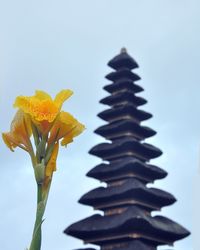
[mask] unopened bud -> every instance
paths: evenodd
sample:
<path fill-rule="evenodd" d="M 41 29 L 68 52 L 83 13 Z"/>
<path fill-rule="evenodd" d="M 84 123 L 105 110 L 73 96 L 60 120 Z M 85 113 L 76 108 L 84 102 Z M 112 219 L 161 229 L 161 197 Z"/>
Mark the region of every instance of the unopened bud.
<path fill-rule="evenodd" d="M 35 177 L 38 184 L 42 184 L 44 180 L 45 176 L 45 168 L 44 161 L 42 161 L 42 163 L 37 164 L 34 168 L 35 173 Z"/>

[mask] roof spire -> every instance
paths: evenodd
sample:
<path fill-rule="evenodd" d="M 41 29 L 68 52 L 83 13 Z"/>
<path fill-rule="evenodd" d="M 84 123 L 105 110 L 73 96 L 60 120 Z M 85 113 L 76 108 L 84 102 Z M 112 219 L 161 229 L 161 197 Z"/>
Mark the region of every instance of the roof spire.
<path fill-rule="evenodd" d="M 120 51 L 121 55 L 123 53 L 127 53 L 127 49 L 124 47 L 122 47 Z"/>

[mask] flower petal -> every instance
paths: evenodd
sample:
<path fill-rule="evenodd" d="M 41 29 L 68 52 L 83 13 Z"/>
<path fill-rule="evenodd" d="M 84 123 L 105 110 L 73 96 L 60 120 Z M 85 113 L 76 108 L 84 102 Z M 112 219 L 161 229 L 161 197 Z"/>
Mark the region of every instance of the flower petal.
<path fill-rule="evenodd" d="M 46 167 L 45 174 L 46 177 L 51 177 L 54 171 L 56 171 L 56 162 L 58 154 L 59 145 L 60 144 L 56 143 L 53 150 L 51 157 Z"/>
<path fill-rule="evenodd" d="M 53 122 L 56 117 L 59 111 L 52 100 L 48 98 L 46 99 L 40 100 L 35 97 L 30 97 L 20 96 L 16 98 L 14 105 L 14 107 L 17 107 L 24 111 L 24 112 L 28 114 L 34 119 L 37 121 L 41 121 L 45 120 L 49 122 Z"/>
<path fill-rule="evenodd" d="M 71 132 L 76 130 L 75 128 L 80 124 L 71 114 L 67 112 L 61 111 L 54 124 L 52 128 L 50 137 L 48 142 L 50 145 L 53 141 L 57 141 L 64 137 L 69 135 L 70 133 L 70 137 L 74 137 L 73 134 L 75 132 Z"/>
<path fill-rule="evenodd" d="M 47 93 L 43 91 L 39 90 L 36 90 L 35 93 L 35 97 L 40 100 L 44 100 L 47 99 L 52 100 L 51 96 Z"/>
<path fill-rule="evenodd" d="M 14 152 L 14 148 L 18 145 L 13 144 L 13 139 L 10 133 L 2 133 L 2 137 L 4 142 L 11 151 Z"/>
<path fill-rule="evenodd" d="M 61 142 L 61 145 L 64 146 L 65 146 L 73 141 L 73 138 L 77 136 L 82 133 L 85 128 L 86 127 L 82 124 L 78 122 L 77 122 L 76 126 L 68 133 L 66 134 Z"/>
<path fill-rule="evenodd" d="M 68 89 L 67 90 L 63 90 L 58 93 L 55 98 L 54 101 L 55 104 L 58 108 L 60 110 L 63 104 L 73 93 L 73 91 Z"/>
<path fill-rule="evenodd" d="M 30 105 L 30 98 L 23 96 L 18 96 L 15 100 L 14 104 L 12 105 L 15 107 L 22 109 L 25 113 L 29 113 L 31 103 Z"/>
<path fill-rule="evenodd" d="M 25 146 L 22 148 L 28 150 L 29 148 L 29 139 L 32 133 L 30 118 L 21 110 L 18 110 L 11 124 L 10 132 L 4 133 L 2 135 L 4 141 L 7 146 L 13 151 L 14 151 L 14 148 L 18 146 L 22 147 L 23 144 Z"/>

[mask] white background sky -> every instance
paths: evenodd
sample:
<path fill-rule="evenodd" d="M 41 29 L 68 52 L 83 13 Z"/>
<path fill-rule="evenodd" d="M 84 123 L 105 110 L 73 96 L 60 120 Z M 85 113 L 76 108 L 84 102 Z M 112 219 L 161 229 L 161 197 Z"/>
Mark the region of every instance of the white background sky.
<path fill-rule="evenodd" d="M 199 179 L 200 125 L 200 84 L 199 63 L 200 55 L 200 32 L 199 28 L 200 18 L 200 4 L 198 0 L 126 0 L 120 1 L 108 0 L 94 1 L 96 0 L 74 1 L 63 0 L 7 1 L 0 0 L 0 110 L 1 116 L 0 131 L 7 131 L 15 111 L 12 106 L 16 95 L 32 95 L 36 89 L 42 89 L 54 95 L 63 88 L 70 88 L 74 90 L 74 95 L 64 106 L 64 110 L 71 112 L 86 125 L 87 129 L 85 133 L 78 138 L 66 149 L 61 149 L 58 161 L 58 170 L 55 174 L 47 208 L 43 230 L 43 250 L 68 250 L 77 248 L 82 246 L 82 242 L 67 236 L 62 233 L 65 228 L 72 223 L 93 214 L 92 208 L 80 205 L 76 202 L 84 193 L 101 185 L 96 181 L 84 176 L 88 171 L 101 161 L 97 158 L 89 155 L 86 151 L 104 139 L 94 134 L 92 131 L 104 123 L 95 114 L 107 108 L 97 102 L 108 94 L 101 88 L 109 82 L 103 76 L 111 71 L 105 64 L 118 53 L 121 47 L 125 46 L 141 67 L 136 71 L 142 78 L 139 84 L 145 88 L 145 92 L 140 95 L 150 101 L 142 108 L 152 113 L 155 117 L 144 123 L 156 130 L 158 134 L 148 141 L 163 150 L 164 154 L 158 159 L 151 162 L 167 170 L 169 175 L 166 179 L 155 182 L 155 186 L 161 188 L 174 194 L 178 200 L 176 204 L 162 210 L 162 214 L 180 223 L 191 231 L 194 235 L 175 244 L 174 249 L 179 250 L 199 250 L 198 232 L 200 201 L 199 203 L 200 189 Z M 34 219 L 36 190 L 30 161 L 27 155 L 18 148 L 15 153 L 11 153 L 1 141 L 0 146 L 1 163 L 0 182 L 0 209 L 1 213 L 0 222 L 0 250 L 24 250 L 30 243 Z"/>

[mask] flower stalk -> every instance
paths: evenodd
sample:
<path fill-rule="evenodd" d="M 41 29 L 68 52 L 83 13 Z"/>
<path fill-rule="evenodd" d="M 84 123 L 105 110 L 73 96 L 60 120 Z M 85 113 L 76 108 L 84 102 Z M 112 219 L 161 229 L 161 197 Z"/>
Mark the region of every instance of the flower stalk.
<path fill-rule="evenodd" d="M 33 233 L 31 244 L 29 250 L 40 250 L 41 248 L 41 243 L 42 233 L 41 228 L 43 220 L 43 216 L 45 211 L 45 205 L 43 201 L 42 200 L 41 189 L 42 191 L 42 186 L 39 184 L 37 187 L 37 203 L 36 218 Z"/>

